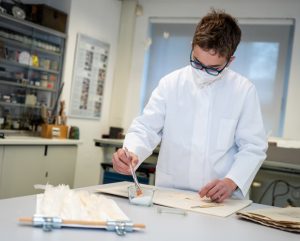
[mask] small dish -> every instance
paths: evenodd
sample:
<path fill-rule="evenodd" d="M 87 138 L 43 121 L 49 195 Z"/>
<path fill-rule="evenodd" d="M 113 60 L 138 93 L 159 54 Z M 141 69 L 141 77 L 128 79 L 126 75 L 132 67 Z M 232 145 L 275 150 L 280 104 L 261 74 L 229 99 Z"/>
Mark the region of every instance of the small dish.
<path fill-rule="evenodd" d="M 153 202 L 154 191 L 156 191 L 152 188 L 142 188 L 142 194 L 138 194 L 136 185 L 133 185 L 128 187 L 128 197 L 131 204 L 142 206 L 152 206 Z"/>

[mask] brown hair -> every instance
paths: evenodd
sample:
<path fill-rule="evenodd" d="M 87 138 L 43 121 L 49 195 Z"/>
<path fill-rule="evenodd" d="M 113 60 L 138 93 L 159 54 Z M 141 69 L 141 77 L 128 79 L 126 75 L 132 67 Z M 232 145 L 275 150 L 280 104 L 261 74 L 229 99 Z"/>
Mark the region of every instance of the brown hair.
<path fill-rule="evenodd" d="M 210 50 L 214 50 L 219 56 L 225 57 L 229 60 L 234 53 L 240 41 L 241 37 L 241 31 L 239 27 L 235 18 L 221 10 L 215 11 L 217 10 L 212 9 L 210 13 L 203 17 L 196 27 L 195 33 L 193 38 L 192 47 L 197 45 L 201 48 L 207 51 Z"/>

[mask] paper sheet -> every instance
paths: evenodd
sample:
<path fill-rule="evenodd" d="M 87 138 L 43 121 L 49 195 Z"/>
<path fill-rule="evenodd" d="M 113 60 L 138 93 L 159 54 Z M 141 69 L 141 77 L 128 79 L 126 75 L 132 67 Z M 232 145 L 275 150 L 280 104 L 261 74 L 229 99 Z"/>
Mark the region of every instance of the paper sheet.
<path fill-rule="evenodd" d="M 152 186 L 146 185 L 142 185 L 142 187 L 150 187 L 155 188 L 153 203 L 159 205 L 182 209 L 185 210 L 202 213 L 218 216 L 225 217 L 230 215 L 246 207 L 252 203 L 252 200 L 247 200 L 227 199 L 221 204 L 210 202 L 210 200 L 203 198 L 201 199 L 198 193 L 194 192 L 178 190 L 174 189 L 160 188 Z M 128 186 L 135 185 L 130 182 L 121 182 L 112 184 L 104 185 L 95 191 L 119 196 L 128 197 L 128 193 L 127 192 Z"/>

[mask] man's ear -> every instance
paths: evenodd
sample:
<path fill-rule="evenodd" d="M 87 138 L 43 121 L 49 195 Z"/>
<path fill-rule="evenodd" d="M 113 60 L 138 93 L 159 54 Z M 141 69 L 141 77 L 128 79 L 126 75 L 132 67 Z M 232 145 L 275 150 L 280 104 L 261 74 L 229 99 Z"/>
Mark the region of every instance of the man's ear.
<path fill-rule="evenodd" d="M 227 66 L 228 66 L 234 61 L 236 57 L 235 56 L 231 56 L 229 61 L 228 62 Z"/>

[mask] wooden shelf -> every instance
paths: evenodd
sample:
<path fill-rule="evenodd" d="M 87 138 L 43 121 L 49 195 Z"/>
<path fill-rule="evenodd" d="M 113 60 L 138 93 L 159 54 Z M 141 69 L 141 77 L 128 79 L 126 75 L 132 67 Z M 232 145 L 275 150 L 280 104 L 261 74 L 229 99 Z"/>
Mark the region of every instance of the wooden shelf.
<path fill-rule="evenodd" d="M 62 53 L 60 52 L 56 52 L 52 51 L 37 47 L 31 44 L 27 44 L 22 42 L 20 42 L 16 40 L 5 38 L 0 36 L 0 42 L 4 42 L 4 43 L 9 45 L 10 46 L 19 47 L 28 49 L 38 51 L 36 52 L 41 52 L 43 53 L 52 55 L 57 56 L 62 56 Z"/>
<path fill-rule="evenodd" d="M 3 80 L 0 79 L 0 84 L 8 85 L 13 86 L 24 88 L 34 89 L 44 91 L 55 92 L 58 90 L 54 89 L 46 88 L 32 85 L 19 83 Z"/>
<path fill-rule="evenodd" d="M 57 71 L 51 70 L 47 70 L 43 68 L 31 66 L 29 65 L 19 63 L 15 61 L 5 60 L 7 59 L 0 58 L 0 63 L 7 65 L 13 65 L 17 67 L 21 67 L 26 68 L 31 70 L 35 70 L 37 71 L 50 73 L 58 75 L 60 73 Z"/>

